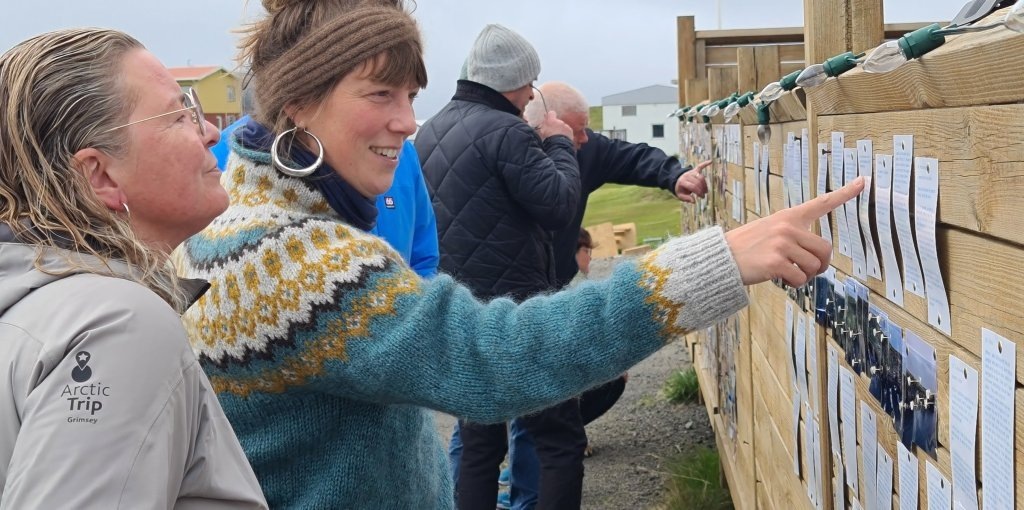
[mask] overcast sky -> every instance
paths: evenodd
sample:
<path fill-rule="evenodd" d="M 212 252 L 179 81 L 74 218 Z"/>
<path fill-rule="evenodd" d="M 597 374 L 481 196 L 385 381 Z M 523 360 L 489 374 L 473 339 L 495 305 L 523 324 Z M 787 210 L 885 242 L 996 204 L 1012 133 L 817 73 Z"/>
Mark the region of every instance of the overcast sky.
<path fill-rule="evenodd" d="M 561 80 L 575 84 L 594 106 L 605 96 L 655 84 L 668 84 L 676 75 L 676 15 L 695 15 L 697 30 L 799 26 L 803 24 L 802 0 L 721 0 L 721 28 L 715 0 L 519 0 L 505 3 L 491 0 L 419 0 L 414 16 L 419 20 L 423 32 L 430 85 L 417 102 L 417 117 L 426 118 L 438 110 L 452 95 L 459 69 L 477 33 L 486 23 L 501 23 L 519 32 L 532 42 L 543 60 L 540 81 Z M 236 36 L 230 31 L 263 11 L 258 0 L 230 0 L 39 0 L 5 2 L 0 11 L 0 52 L 35 33 L 75 26 L 100 26 L 121 29 L 138 38 L 168 66 L 219 65 L 232 69 Z M 950 20 L 966 0 L 884 0 L 886 23 Z"/>

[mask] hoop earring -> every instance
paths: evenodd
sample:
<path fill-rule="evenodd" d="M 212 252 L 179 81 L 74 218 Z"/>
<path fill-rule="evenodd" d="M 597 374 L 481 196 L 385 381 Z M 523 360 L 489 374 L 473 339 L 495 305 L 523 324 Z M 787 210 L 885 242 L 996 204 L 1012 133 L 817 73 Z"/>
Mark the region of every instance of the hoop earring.
<path fill-rule="evenodd" d="M 131 214 L 126 202 L 122 202 L 122 205 L 129 219 L 131 218 Z"/>
<path fill-rule="evenodd" d="M 296 132 L 298 128 L 296 127 L 284 131 L 275 137 L 271 147 L 271 153 L 273 165 L 277 170 L 286 175 L 299 178 L 307 176 L 313 173 L 320 167 L 323 162 L 324 156 L 324 151 L 322 143 L 317 137 L 303 127 L 303 132 L 310 136 L 317 144 L 318 148 L 318 155 L 316 161 L 311 165 L 304 168 L 294 169 L 287 166 L 281 159 L 278 152 L 278 147 L 281 140 L 287 135 Z"/>

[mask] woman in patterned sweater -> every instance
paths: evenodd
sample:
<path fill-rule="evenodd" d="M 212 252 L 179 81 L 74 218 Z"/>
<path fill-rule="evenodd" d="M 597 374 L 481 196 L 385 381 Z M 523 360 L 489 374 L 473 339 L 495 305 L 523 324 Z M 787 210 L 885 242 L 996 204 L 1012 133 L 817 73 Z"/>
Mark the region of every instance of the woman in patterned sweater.
<path fill-rule="evenodd" d="M 179 252 L 185 275 L 208 279 L 213 287 L 184 317 L 194 346 L 273 508 L 376 508 L 453 507 L 451 480 L 431 409 L 480 422 L 498 422 L 541 409 L 618 375 L 681 334 L 727 317 L 748 303 L 743 286 L 778 276 L 798 286 L 827 266 L 831 246 L 806 230 L 814 219 L 857 193 L 862 183 L 725 234 L 718 228 L 671 241 L 636 264 L 623 264 L 608 280 L 584 284 L 570 291 L 530 299 L 518 305 L 503 298 L 483 304 L 446 275 L 421 281 L 385 242 L 367 233 L 375 218 L 374 197 L 389 187 L 402 143 L 415 129 L 411 100 L 426 83 L 418 28 L 401 6 L 355 0 L 263 0 L 269 16 L 253 27 L 242 51 L 251 65 L 259 111 L 254 121 L 236 132 L 224 181 L 232 203 L 228 210 Z"/>

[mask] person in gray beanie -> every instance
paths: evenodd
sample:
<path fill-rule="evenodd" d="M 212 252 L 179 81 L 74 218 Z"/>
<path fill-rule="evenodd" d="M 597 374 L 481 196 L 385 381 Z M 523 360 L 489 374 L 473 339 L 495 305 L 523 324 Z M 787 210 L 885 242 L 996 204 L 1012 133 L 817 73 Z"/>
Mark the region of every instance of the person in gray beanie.
<path fill-rule="evenodd" d="M 466 61 L 466 79 L 489 87 L 499 92 L 509 92 L 531 84 L 536 80 L 541 70 L 540 59 L 532 45 L 521 36 L 508 28 L 495 24 L 491 24 L 486 26 L 477 38 Z"/>
<path fill-rule="evenodd" d="M 487 299 L 503 296 L 519 301 L 557 288 L 556 269 L 551 233 L 565 228 L 573 221 L 582 189 L 571 128 L 550 111 L 532 128 L 522 118 L 525 107 L 533 98 L 533 84 L 541 70 L 539 55 L 525 38 L 504 26 L 487 24 L 476 39 L 466 59 L 463 76 L 451 101 L 421 127 L 415 142 L 436 213 L 440 248 L 440 270 L 468 286 L 478 298 Z M 522 420 L 534 439 L 542 466 L 539 508 L 579 508 L 582 483 L 582 450 L 586 443 L 581 424 L 576 438 L 565 438 L 565 421 L 579 422 L 579 404 L 574 400 Z M 495 506 L 499 466 L 507 452 L 506 424 L 482 424 L 460 421 L 460 435 L 464 446 L 456 486 L 456 502 L 460 509 L 491 509 Z"/>

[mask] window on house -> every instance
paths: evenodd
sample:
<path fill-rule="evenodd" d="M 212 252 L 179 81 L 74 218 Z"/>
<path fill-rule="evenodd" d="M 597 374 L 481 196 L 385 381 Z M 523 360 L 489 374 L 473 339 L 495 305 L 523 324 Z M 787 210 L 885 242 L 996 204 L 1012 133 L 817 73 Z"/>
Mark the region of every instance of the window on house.
<path fill-rule="evenodd" d="M 230 102 L 235 102 L 236 100 L 236 90 L 234 86 L 228 86 L 227 89 L 227 101 Z"/>
<path fill-rule="evenodd" d="M 652 138 L 664 138 L 664 124 L 656 124 L 652 126 Z"/>
<path fill-rule="evenodd" d="M 604 135 L 611 139 L 618 140 L 627 141 L 626 130 L 622 129 L 612 129 L 603 131 Z"/>
<path fill-rule="evenodd" d="M 625 105 L 621 107 L 621 114 L 623 117 L 632 116 L 636 116 L 637 112 L 635 105 Z"/>

